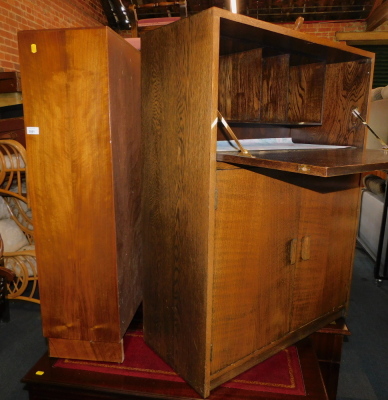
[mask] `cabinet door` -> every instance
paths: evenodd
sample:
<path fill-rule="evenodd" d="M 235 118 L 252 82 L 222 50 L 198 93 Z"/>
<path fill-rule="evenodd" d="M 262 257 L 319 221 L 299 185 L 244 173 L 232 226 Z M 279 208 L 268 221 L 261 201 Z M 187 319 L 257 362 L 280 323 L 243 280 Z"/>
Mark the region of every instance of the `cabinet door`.
<path fill-rule="evenodd" d="M 289 184 L 253 171 L 241 169 L 217 170 L 217 197 L 215 230 L 213 302 L 212 325 L 212 352 L 211 373 L 213 374 L 284 336 L 288 331 L 290 324 L 290 298 L 292 294 L 292 276 L 294 266 L 290 265 L 290 244 L 296 242 L 298 221 L 298 205 L 296 200 L 297 188 Z"/>
<path fill-rule="evenodd" d="M 304 181 L 305 186 L 300 188 L 300 220 L 298 242 L 298 260 L 295 272 L 291 331 L 326 314 L 337 311 L 345 307 L 348 299 L 349 289 L 356 235 L 359 197 L 359 175 L 341 177 L 329 178 L 322 178 L 306 177 Z"/>

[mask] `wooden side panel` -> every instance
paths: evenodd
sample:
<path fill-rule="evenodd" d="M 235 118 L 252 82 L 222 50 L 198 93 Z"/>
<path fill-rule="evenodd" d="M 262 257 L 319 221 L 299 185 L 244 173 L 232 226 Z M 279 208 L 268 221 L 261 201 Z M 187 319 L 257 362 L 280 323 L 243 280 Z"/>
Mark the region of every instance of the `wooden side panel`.
<path fill-rule="evenodd" d="M 290 58 L 288 54 L 284 54 L 276 57 L 267 57 L 263 58 L 263 74 L 262 81 L 261 104 L 262 108 L 260 113 L 261 117 L 261 122 L 273 123 L 286 122 L 287 118 L 289 94 L 288 85 L 289 87 L 289 60 Z"/>
<path fill-rule="evenodd" d="M 321 188 L 301 188 L 301 212 L 299 234 L 298 261 L 295 277 L 292 318 L 292 330 L 296 329 L 323 315 L 345 307 L 348 300 L 356 234 L 359 197 L 359 175 L 353 175 L 337 178 L 329 178 L 321 183 Z M 332 185 L 328 191 L 324 190 Z"/>
<path fill-rule="evenodd" d="M 51 338 L 120 343 L 122 336 L 119 308 L 125 313 L 128 304 L 118 304 L 118 281 L 125 265 L 118 267 L 117 250 L 122 264 L 129 262 L 119 253 L 128 251 L 128 245 L 116 240 L 121 234 L 122 225 L 116 229 L 116 211 L 125 213 L 119 216 L 125 222 L 131 221 L 125 210 L 130 208 L 130 204 L 123 204 L 124 198 L 115 200 L 113 178 L 125 178 L 127 172 L 117 171 L 117 164 L 124 170 L 129 157 L 128 153 L 122 159 L 116 143 L 112 155 L 112 141 L 120 140 L 120 145 L 128 146 L 134 136 L 127 135 L 128 130 L 119 130 L 132 114 L 125 115 L 122 94 L 115 110 L 109 106 L 109 102 L 117 93 L 113 93 L 121 83 L 121 89 L 128 87 L 129 77 L 122 78 L 130 67 L 124 60 L 117 62 L 111 51 L 108 58 L 107 28 L 20 32 L 19 37 L 24 100 L 25 126 L 39 127 L 39 135 L 27 135 L 29 177 L 29 190 L 34 217 L 44 335 Z M 121 74 L 114 77 L 109 72 L 109 62 L 119 64 Z M 115 185 L 124 191 L 129 186 L 125 179 Z M 32 52 L 31 44 L 35 45 L 36 52 Z M 116 118 L 123 118 L 118 125 Z"/>
<path fill-rule="evenodd" d="M 325 64 L 313 63 L 315 64 L 306 64 L 291 66 L 290 68 L 289 99 L 288 122 L 304 123 L 321 122 L 324 88 Z"/>
<path fill-rule="evenodd" d="M 293 276 L 296 261 L 293 256 L 292 242 L 296 242 L 298 226 L 298 204 L 295 187 L 256 172 L 241 170 L 217 170 L 218 202 L 216 216 L 215 260 L 213 300 L 212 347 L 212 373 L 214 374 L 276 341 L 288 334 L 291 305 L 289 300 L 292 294 Z"/>
<path fill-rule="evenodd" d="M 219 62 L 219 109 L 221 113 L 226 119 L 237 120 L 260 120 L 260 96 L 262 80 L 262 51 L 260 48 L 244 52 L 227 55 L 220 57 Z"/>
<path fill-rule="evenodd" d="M 116 234 L 116 244 L 119 288 L 118 297 L 119 301 L 121 336 L 123 336 L 142 298 L 141 236 L 140 210 L 141 196 L 141 171 L 142 167 L 141 142 L 140 52 L 126 42 L 113 31 L 108 30 L 109 82 L 109 109 L 111 132 L 113 182 Z"/>
<path fill-rule="evenodd" d="M 184 378 L 199 392 L 205 396 L 209 394 L 210 326 L 209 322 L 211 306 L 213 242 L 214 226 L 215 157 L 218 67 L 218 53 L 217 18 L 214 25 L 209 17 L 199 19 L 195 16 L 147 33 L 142 40 L 142 120 L 144 164 L 142 206 L 144 249 L 144 329 L 146 342 L 153 348 Z"/>
<path fill-rule="evenodd" d="M 365 61 L 357 61 L 344 63 L 332 64 L 326 66 L 326 73 L 323 114 L 321 126 L 298 128 L 292 129 L 291 134 L 293 138 L 297 141 L 308 143 L 342 145 L 350 145 L 362 148 L 364 141 L 365 127 L 357 118 L 352 115 L 352 110 L 357 107 L 364 119 L 367 114 L 368 106 L 369 88 L 373 65 L 371 60 Z"/>

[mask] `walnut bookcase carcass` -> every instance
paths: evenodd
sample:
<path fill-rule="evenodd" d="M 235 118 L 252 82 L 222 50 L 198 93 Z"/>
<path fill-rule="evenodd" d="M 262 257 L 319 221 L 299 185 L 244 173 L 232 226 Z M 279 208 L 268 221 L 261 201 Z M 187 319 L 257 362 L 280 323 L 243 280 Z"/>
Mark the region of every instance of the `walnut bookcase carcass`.
<path fill-rule="evenodd" d="M 50 356 L 121 362 L 123 358 L 123 336 L 141 300 L 139 224 L 140 189 L 140 53 L 116 33 L 105 27 L 97 28 L 24 31 L 19 33 L 19 43 L 27 144 L 28 182 L 34 219 L 43 331 L 48 340 Z"/>
<path fill-rule="evenodd" d="M 348 299 L 359 203 L 359 172 L 388 167 L 388 156 L 381 151 L 370 153 L 363 150 L 365 128 L 351 113 L 355 107 L 366 117 L 374 61 L 373 54 L 216 8 L 212 8 L 186 19 L 148 33 L 142 38 L 142 123 L 144 162 L 142 212 L 145 279 L 144 284 L 144 329 L 146 342 L 205 398 L 210 390 L 258 362 L 343 315 Z M 347 145 L 353 148 L 328 150 L 256 152 L 253 159 L 235 152 L 216 153 L 216 141 L 226 139 L 217 121 L 218 109 L 229 122 L 239 138 L 253 138 L 286 136 L 305 143 Z"/>

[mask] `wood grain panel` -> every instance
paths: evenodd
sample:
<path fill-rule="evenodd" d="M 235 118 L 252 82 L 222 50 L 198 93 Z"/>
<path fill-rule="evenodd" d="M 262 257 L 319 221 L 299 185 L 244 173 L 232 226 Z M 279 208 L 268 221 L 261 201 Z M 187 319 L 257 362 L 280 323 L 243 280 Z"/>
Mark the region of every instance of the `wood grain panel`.
<path fill-rule="evenodd" d="M 118 272 L 117 280 L 118 284 L 118 295 L 120 312 L 121 336 L 123 336 L 142 299 L 141 233 L 140 209 L 141 201 L 141 171 L 142 167 L 141 136 L 140 52 L 136 50 L 126 42 L 118 39 L 116 34 L 108 29 L 108 54 L 110 62 L 109 75 L 109 107 L 112 154 L 112 166 L 115 216 L 115 232 Z"/>
<path fill-rule="evenodd" d="M 221 113 L 225 118 L 233 120 L 250 120 L 255 121 L 260 119 L 261 104 L 260 104 L 262 81 L 262 51 L 260 48 L 244 52 L 226 55 L 219 58 L 219 109 Z"/>
<path fill-rule="evenodd" d="M 289 92 L 289 99 L 288 122 L 301 123 L 321 122 L 323 101 L 325 70 L 325 65 L 322 63 L 310 64 L 294 65 L 290 67 Z"/>
<path fill-rule="evenodd" d="M 140 301 L 139 288 L 132 297 L 130 281 L 133 276 L 134 287 L 140 283 L 139 275 L 132 272 L 139 267 L 127 265 L 138 257 L 132 255 L 133 247 L 127 241 L 133 239 L 134 212 L 128 193 L 117 197 L 117 187 L 124 194 L 131 185 L 127 181 L 132 169 L 125 171 L 130 158 L 128 148 L 140 141 L 138 128 L 131 122 L 134 112 L 124 102 L 125 92 L 138 85 L 131 74 L 131 67 L 139 69 L 139 62 L 135 65 L 130 63 L 131 55 L 115 59 L 116 55 L 135 50 L 120 37 L 105 28 L 32 31 L 21 32 L 19 38 L 22 68 L 25 121 L 26 126 L 40 127 L 40 135 L 27 135 L 27 161 L 29 168 L 29 190 L 34 217 L 43 327 L 44 335 L 51 338 L 118 343 Z M 118 288 L 120 278 L 125 286 L 126 299 L 118 297 L 125 292 Z M 114 73 L 109 71 L 114 62 L 117 68 Z M 31 52 L 31 43 L 36 46 L 36 52 Z M 138 201 L 133 207 L 138 213 Z M 118 118 L 123 119 L 118 123 L 114 121 Z"/>
<path fill-rule="evenodd" d="M 357 107 L 362 116 L 366 117 L 368 104 L 368 96 L 373 70 L 373 62 L 370 60 L 326 65 L 326 74 L 322 122 L 322 126 L 314 126 L 291 129 L 291 135 L 295 141 L 308 143 L 342 145 L 351 145 L 360 148 L 364 143 L 365 127 L 357 118 L 352 115 L 352 110 Z"/>
<path fill-rule="evenodd" d="M 110 251 L 97 253 L 97 249 L 110 248 L 114 245 L 113 209 L 111 181 L 105 177 L 110 164 L 110 149 L 106 146 L 108 127 L 108 115 L 97 111 L 91 104 L 107 104 L 107 59 L 104 55 L 107 46 L 100 46 L 106 31 L 101 30 L 93 37 L 85 31 L 81 32 L 83 46 L 79 48 L 73 31 L 39 32 L 26 35 L 22 47 L 23 66 L 22 74 L 30 76 L 23 88 L 26 99 L 25 126 L 38 126 L 41 134 L 27 136 L 29 174 L 31 202 L 36 222 L 36 247 L 38 263 L 42 265 L 40 269 L 40 289 L 45 336 L 87 340 L 89 328 L 105 326 L 107 336 L 114 334 L 109 326 L 117 326 L 117 314 L 111 313 L 106 304 L 95 304 L 97 297 L 88 282 L 105 265 L 115 265 L 115 255 Z M 100 287 L 95 289 L 102 293 L 110 294 L 111 301 L 117 302 L 116 284 L 102 281 Z M 109 319 L 105 323 L 97 322 L 98 315 L 90 310 L 98 310 Z M 34 54 L 29 48 L 31 43 L 36 44 L 38 52 Z M 93 129 L 100 134 L 84 136 Z M 95 238 L 94 233 L 102 229 L 102 235 Z M 92 63 L 100 66 L 100 70 L 95 72 Z M 103 338 L 92 331 L 95 340 Z M 46 217 L 49 211 L 51 218 Z"/>
<path fill-rule="evenodd" d="M 360 192 L 358 174 L 337 179 L 337 184 L 343 182 L 343 190 L 339 189 L 322 193 L 325 183 L 322 184 L 322 189 L 318 191 L 304 188 L 301 191 L 299 239 L 300 243 L 298 260 L 294 283 L 292 322 L 291 330 L 294 330 L 319 316 L 324 315 L 346 306 L 349 297 L 351 271 L 352 267 Z M 303 259 L 303 240 L 306 236 L 310 238 L 308 259 Z M 326 184 L 330 185 L 330 177 Z"/>
<path fill-rule="evenodd" d="M 241 170 L 221 170 L 217 172 L 217 189 L 218 199 L 216 215 L 215 261 L 213 301 L 212 342 L 212 374 L 224 368 L 277 340 L 288 333 L 289 326 L 290 304 L 289 300 L 292 292 L 294 266 L 290 263 L 290 242 L 298 236 L 298 203 L 294 187 L 252 171 Z"/>
<path fill-rule="evenodd" d="M 143 101 L 142 126 L 145 140 L 143 144 L 144 162 L 143 219 L 145 280 L 144 285 L 144 322 L 145 340 L 200 393 L 207 396 L 209 391 L 210 330 L 208 320 L 211 308 L 212 269 L 214 196 L 215 186 L 215 156 L 218 67 L 218 43 L 214 34 L 215 27 L 210 16 L 201 19 L 201 24 L 196 23 L 198 15 L 163 28 L 163 36 L 158 35 L 157 30 L 148 32 L 142 40 L 142 65 L 146 66 L 142 74 L 142 95 Z"/>
<path fill-rule="evenodd" d="M 50 357 L 61 358 L 68 358 L 69 354 L 73 355 L 72 359 L 88 360 L 93 361 L 110 360 L 110 362 L 120 363 L 124 360 L 123 339 L 118 342 L 96 342 L 55 338 L 49 338 L 49 353 Z"/>
<path fill-rule="evenodd" d="M 267 57 L 263 58 L 263 71 L 261 99 L 262 108 L 261 113 L 261 122 L 274 123 L 287 122 L 287 116 L 289 96 L 288 97 L 289 92 L 288 88 L 289 84 L 289 53 L 275 57 Z"/>

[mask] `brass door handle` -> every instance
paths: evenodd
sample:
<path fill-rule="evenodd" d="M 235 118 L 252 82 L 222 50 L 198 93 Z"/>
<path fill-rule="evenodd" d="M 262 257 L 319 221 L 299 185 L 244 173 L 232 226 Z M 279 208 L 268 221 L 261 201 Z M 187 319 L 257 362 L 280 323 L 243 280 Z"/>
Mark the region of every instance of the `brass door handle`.
<path fill-rule="evenodd" d="M 289 250 L 290 264 L 292 265 L 296 263 L 297 245 L 297 239 L 292 239 L 289 244 Z"/>
<path fill-rule="evenodd" d="M 304 260 L 309 260 L 310 258 L 310 245 L 311 239 L 310 241 L 310 236 L 304 236 L 301 241 L 301 259 Z"/>

